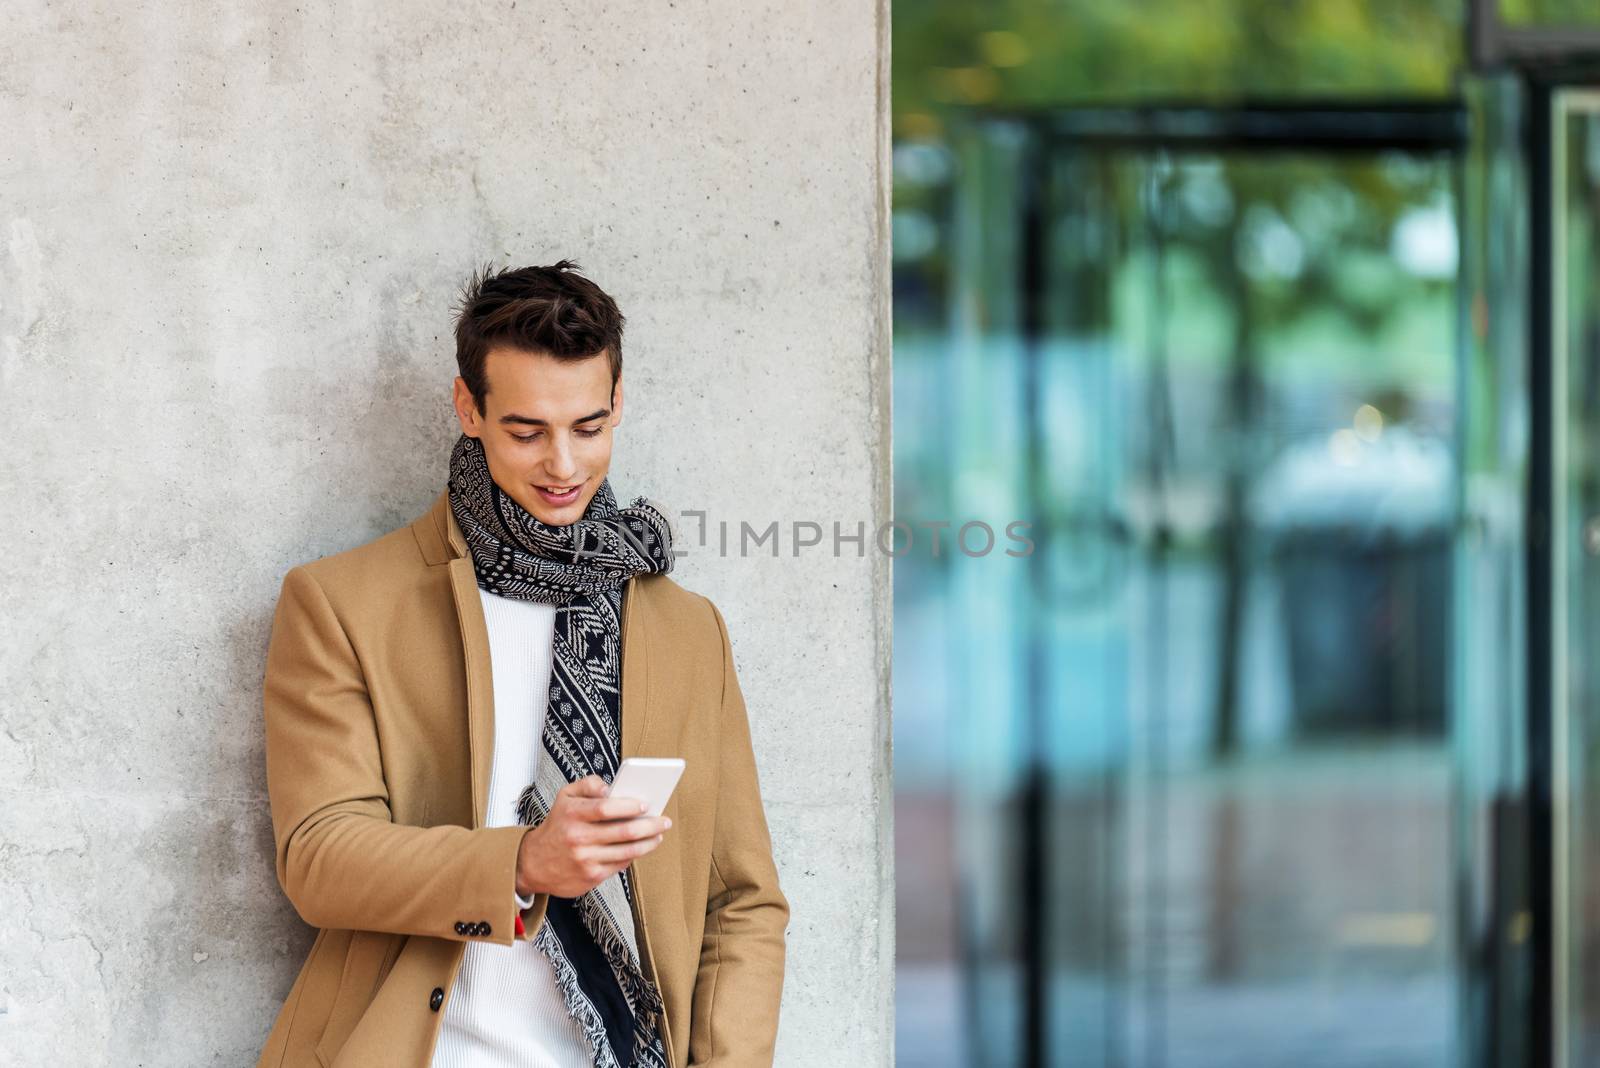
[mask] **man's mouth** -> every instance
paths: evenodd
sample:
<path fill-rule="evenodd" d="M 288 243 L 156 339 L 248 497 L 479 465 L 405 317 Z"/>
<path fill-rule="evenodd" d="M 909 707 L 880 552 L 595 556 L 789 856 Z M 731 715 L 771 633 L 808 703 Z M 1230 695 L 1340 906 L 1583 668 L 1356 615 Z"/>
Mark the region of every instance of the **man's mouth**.
<path fill-rule="evenodd" d="M 576 498 L 582 486 L 582 482 L 566 487 L 535 486 L 536 488 L 547 502 L 554 505 L 561 505 L 572 503 Z"/>

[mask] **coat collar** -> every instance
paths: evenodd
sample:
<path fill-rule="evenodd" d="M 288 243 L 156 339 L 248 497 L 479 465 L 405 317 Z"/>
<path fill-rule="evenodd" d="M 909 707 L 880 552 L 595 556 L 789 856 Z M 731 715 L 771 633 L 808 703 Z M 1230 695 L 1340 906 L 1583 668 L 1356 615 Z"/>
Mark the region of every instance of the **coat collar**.
<path fill-rule="evenodd" d="M 474 828 L 484 826 L 494 738 L 493 685 L 488 634 L 471 558 L 449 502 L 447 489 L 441 492 L 428 511 L 410 525 L 426 563 L 446 566 L 462 639 L 465 664 Z M 632 578 L 625 583 L 621 644 L 622 668 L 621 716 L 622 720 L 621 758 L 641 754 L 649 706 L 647 698 L 648 654 L 644 635 L 650 599 L 639 592 L 648 584 Z"/>
<path fill-rule="evenodd" d="M 451 558 L 466 556 L 467 551 L 464 538 L 449 506 L 447 489 L 440 492 L 428 511 L 414 521 L 411 526 L 425 561 L 430 565 L 447 564 Z"/>

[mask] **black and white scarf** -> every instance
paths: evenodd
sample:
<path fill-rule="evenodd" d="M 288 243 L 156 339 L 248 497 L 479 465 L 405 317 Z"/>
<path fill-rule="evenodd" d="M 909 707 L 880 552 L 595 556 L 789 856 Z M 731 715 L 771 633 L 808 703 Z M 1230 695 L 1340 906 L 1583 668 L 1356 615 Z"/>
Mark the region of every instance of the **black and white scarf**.
<path fill-rule="evenodd" d="M 519 505 L 492 480 L 481 441 L 462 433 L 451 453 L 448 484 L 449 502 L 468 545 L 479 587 L 493 594 L 555 605 L 552 669 L 535 780 L 524 789 L 517 804 L 519 822 L 537 826 L 547 817 L 559 788 L 594 773 L 610 784 L 619 764 L 623 584 L 632 576 L 672 570 L 672 527 L 663 508 L 642 496 L 620 511 L 608 479 L 603 479 L 580 519 L 567 526 L 546 525 Z M 641 967 L 632 913 L 633 889 L 626 867 L 576 898 L 549 897 L 546 918 L 533 942 L 549 958 L 569 1014 L 579 1023 L 592 1048 L 595 1068 L 666 1068 L 667 1057 L 659 1031 L 660 995 Z"/>

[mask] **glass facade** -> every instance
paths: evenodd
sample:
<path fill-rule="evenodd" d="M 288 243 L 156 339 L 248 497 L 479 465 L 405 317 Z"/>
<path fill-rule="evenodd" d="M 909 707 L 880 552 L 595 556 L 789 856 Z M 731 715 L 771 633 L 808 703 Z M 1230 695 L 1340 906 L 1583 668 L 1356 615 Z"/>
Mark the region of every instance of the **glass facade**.
<path fill-rule="evenodd" d="M 962 182 L 954 220 L 956 326 L 940 364 L 954 461 L 945 500 L 1033 523 L 1031 556 L 950 561 L 945 612 L 982 633 L 945 659 L 953 856 L 967 892 L 954 914 L 968 953 L 985 964 L 971 994 L 975 1044 L 958 1063 L 1017 1063 L 1028 967 L 1048 977 L 1041 1007 L 1052 1064 L 1215 1064 L 1246 1050 L 1265 1063 L 1337 1049 L 1446 1064 L 1452 1038 L 1448 640 L 1457 500 L 1456 219 L 1450 157 L 1416 152 L 1330 155 L 1074 146 L 1004 119 L 964 130 L 954 148 Z M 1030 269 L 1028 226 L 1043 227 Z"/>
<path fill-rule="evenodd" d="M 1222 5 L 1233 26 L 1161 30 L 1098 5 L 921 6 L 903 32 L 933 59 L 911 70 L 896 25 L 895 274 L 896 518 L 945 538 L 896 559 L 894 680 L 897 856 L 898 1061 L 921 1066 L 1581 1066 L 1600 1062 L 1600 663 L 1590 652 L 1600 595 L 1600 59 L 1583 53 L 1594 6 L 1501 2 L 1480 53 L 1505 65 L 1461 71 L 1462 4 Z M 1365 67 L 1402 23 L 1453 35 L 1378 76 Z M 1160 75 L 1093 74 L 1136 41 Z M 1364 58 L 1335 72 L 1310 57 L 1344 48 Z M 1022 71 L 1036 57 L 1071 52 L 1052 72 Z"/>

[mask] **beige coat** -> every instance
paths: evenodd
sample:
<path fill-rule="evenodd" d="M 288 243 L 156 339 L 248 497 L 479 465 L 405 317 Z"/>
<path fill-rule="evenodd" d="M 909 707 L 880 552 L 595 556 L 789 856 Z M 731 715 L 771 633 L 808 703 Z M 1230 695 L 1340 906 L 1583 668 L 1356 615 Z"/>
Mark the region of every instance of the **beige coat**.
<path fill-rule="evenodd" d="M 467 939 L 513 944 L 515 863 L 525 826 L 483 828 L 494 734 L 489 644 L 473 569 L 445 492 L 411 525 L 353 549 L 292 568 L 285 577 L 274 620 L 264 683 L 266 764 L 279 882 L 302 919 L 320 929 L 267 1039 L 257 1068 L 427 1068 Z M 625 585 L 621 756 L 683 756 L 687 767 L 664 813 L 674 821 L 658 848 L 633 862 L 636 928 L 643 961 L 665 1000 L 664 1040 L 672 1066 L 770 1066 L 778 1019 L 789 909 L 774 868 L 746 715 L 723 618 L 713 603 L 661 574 L 634 578 Z M 522 916 L 529 939 L 543 919 L 548 897 L 542 893 Z M 483 936 L 458 933 L 456 926 L 482 923 Z"/>

